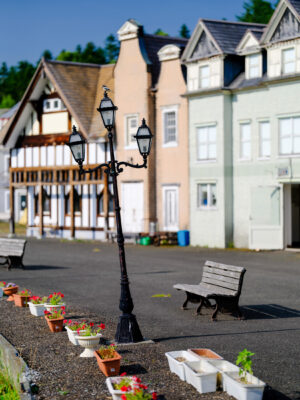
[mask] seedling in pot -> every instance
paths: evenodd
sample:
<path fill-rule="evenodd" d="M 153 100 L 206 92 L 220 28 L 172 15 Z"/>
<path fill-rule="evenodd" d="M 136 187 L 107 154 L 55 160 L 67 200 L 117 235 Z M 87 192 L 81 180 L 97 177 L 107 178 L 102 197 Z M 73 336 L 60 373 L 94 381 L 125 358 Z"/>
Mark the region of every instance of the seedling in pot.
<path fill-rule="evenodd" d="M 237 366 L 240 366 L 239 372 L 240 380 L 244 383 L 248 383 L 247 381 L 246 374 L 247 372 L 252 375 L 253 375 L 252 366 L 252 362 L 251 358 L 255 353 L 250 352 L 246 349 L 244 349 L 244 350 L 240 352 L 237 358 L 236 363 Z"/>

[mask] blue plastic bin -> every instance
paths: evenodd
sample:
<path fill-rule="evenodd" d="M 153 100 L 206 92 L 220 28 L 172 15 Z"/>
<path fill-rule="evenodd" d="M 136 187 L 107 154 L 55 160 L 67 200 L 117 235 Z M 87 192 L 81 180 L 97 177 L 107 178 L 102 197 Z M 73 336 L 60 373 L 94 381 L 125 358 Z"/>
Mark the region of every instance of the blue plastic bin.
<path fill-rule="evenodd" d="M 178 245 L 181 246 L 188 246 L 190 242 L 189 235 L 189 231 L 187 230 L 182 230 L 177 232 Z"/>

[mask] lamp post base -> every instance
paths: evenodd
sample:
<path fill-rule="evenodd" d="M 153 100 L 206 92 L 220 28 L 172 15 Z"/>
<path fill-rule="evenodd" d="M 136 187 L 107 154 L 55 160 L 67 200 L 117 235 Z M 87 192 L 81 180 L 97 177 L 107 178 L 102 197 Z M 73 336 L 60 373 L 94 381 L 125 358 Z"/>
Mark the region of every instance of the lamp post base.
<path fill-rule="evenodd" d="M 144 340 L 137 322 L 135 315 L 131 314 L 127 314 L 123 313 L 119 318 L 119 320 L 115 337 L 116 342 L 119 343 L 125 343 L 140 342 Z"/>

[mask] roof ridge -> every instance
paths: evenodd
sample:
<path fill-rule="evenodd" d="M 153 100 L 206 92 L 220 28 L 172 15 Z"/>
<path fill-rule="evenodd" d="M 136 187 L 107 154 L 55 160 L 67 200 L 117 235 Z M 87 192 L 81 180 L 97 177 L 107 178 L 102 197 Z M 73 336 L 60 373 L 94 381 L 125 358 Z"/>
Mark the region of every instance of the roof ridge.
<path fill-rule="evenodd" d="M 179 41 L 187 42 L 189 39 L 173 36 L 167 36 L 151 34 L 144 34 L 144 36 L 157 38 L 168 39 L 181 40 Z"/>
<path fill-rule="evenodd" d="M 114 63 L 107 64 L 103 64 L 85 63 L 69 61 L 53 60 L 44 60 L 45 63 L 57 64 L 68 65 L 76 66 L 80 67 L 84 66 L 89 67 L 99 68 L 100 67 L 106 67 L 114 65 Z"/>
<path fill-rule="evenodd" d="M 246 25 L 251 26 L 261 27 L 265 27 L 268 25 L 266 24 L 254 23 L 238 21 L 234 21 L 220 20 L 209 19 L 201 18 L 200 21 L 207 22 L 212 22 L 228 24 Z"/>

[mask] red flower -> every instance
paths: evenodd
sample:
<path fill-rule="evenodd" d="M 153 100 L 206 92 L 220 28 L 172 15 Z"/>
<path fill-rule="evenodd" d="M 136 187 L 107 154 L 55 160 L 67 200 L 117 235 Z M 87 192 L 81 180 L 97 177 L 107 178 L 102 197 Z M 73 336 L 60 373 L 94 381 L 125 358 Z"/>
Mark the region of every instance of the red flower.
<path fill-rule="evenodd" d="M 121 396 L 121 400 L 126 400 L 127 398 L 125 394 L 122 394 Z"/>
<path fill-rule="evenodd" d="M 77 329 L 77 333 L 79 336 L 80 333 L 80 329 Z"/>
<path fill-rule="evenodd" d="M 98 326 L 102 329 L 105 329 L 105 325 L 106 324 L 102 323 Z"/>
<path fill-rule="evenodd" d="M 113 343 L 111 344 L 110 345 L 110 346 L 115 347 L 115 344 Z"/>
<path fill-rule="evenodd" d="M 124 372 L 119 375 L 121 376 L 126 376 L 127 374 L 128 373 Z"/>
<path fill-rule="evenodd" d="M 65 315 L 65 311 L 63 311 L 62 314 Z"/>
<path fill-rule="evenodd" d="M 91 322 L 89 325 L 91 326 L 89 327 L 93 327 L 94 325 L 95 324 Z"/>
<path fill-rule="evenodd" d="M 67 323 L 71 324 L 72 322 L 72 320 L 68 320 L 70 321 Z"/>
<path fill-rule="evenodd" d="M 119 389 L 123 392 L 126 392 L 130 390 L 129 387 L 128 387 L 124 385 L 125 386 L 123 386 Z"/>
<path fill-rule="evenodd" d="M 61 296 L 59 297 L 64 298 L 64 295 L 62 294 L 59 295 Z"/>
<path fill-rule="evenodd" d="M 51 293 L 49 296 L 50 300 L 53 296 Z"/>
<path fill-rule="evenodd" d="M 65 310 L 65 306 L 61 306 L 61 310 Z"/>
<path fill-rule="evenodd" d="M 68 322 L 65 318 L 63 321 L 64 325 L 65 324 Z"/>
<path fill-rule="evenodd" d="M 141 379 L 136 376 L 133 376 L 133 380 L 137 383 L 141 383 Z"/>
<path fill-rule="evenodd" d="M 153 400 L 157 400 L 158 396 L 157 398 L 157 393 L 155 392 L 152 393 L 152 398 Z"/>

